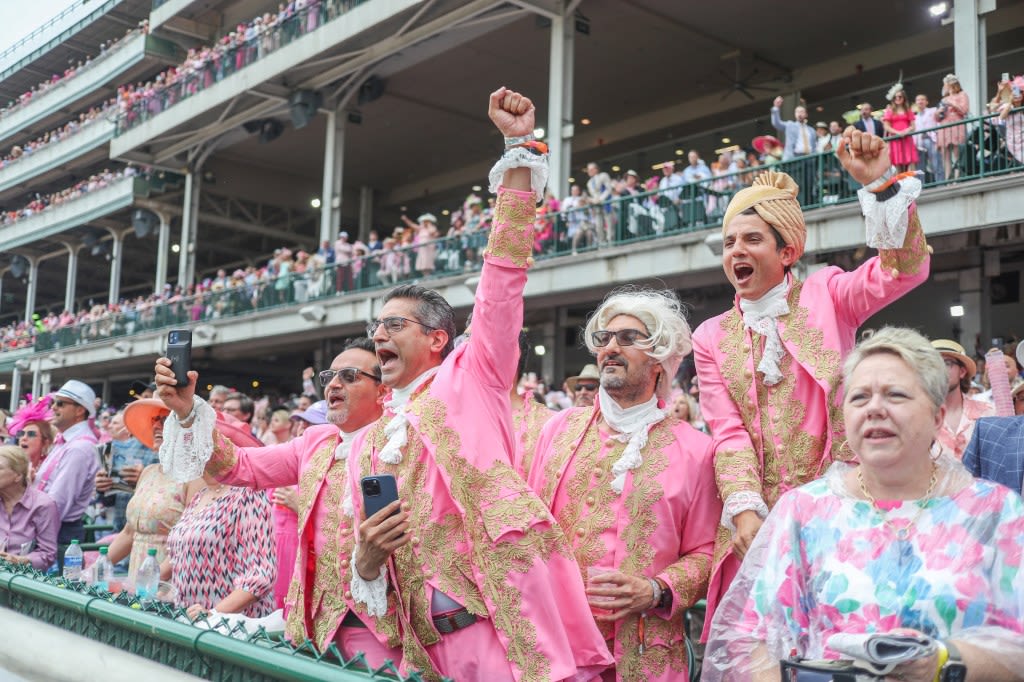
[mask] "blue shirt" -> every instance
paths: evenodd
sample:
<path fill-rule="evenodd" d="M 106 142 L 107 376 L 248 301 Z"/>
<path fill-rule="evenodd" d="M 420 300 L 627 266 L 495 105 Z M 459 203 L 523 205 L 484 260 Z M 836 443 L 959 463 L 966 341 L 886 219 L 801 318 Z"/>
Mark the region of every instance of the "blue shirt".
<path fill-rule="evenodd" d="M 795 120 L 787 121 L 782 120 L 779 108 L 773 107 L 771 111 L 771 125 L 784 136 L 784 145 L 783 160 L 788 160 L 794 157 L 814 153 L 816 144 L 816 133 L 813 127 L 806 122 L 801 123 Z"/>

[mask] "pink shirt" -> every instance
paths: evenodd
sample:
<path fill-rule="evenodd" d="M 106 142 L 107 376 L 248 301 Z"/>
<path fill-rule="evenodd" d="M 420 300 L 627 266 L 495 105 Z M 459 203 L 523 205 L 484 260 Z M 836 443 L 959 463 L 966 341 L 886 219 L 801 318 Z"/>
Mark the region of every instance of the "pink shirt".
<path fill-rule="evenodd" d="M 951 431 L 944 419 L 936 439 L 942 450 L 955 456 L 957 460 L 961 460 L 973 433 L 975 423 L 978 418 L 996 416 L 995 407 L 988 403 L 964 396 L 960 420 L 955 432 Z"/>
<path fill-rule="evenodd" d="M 57 538 L 60 525 L 56 503 L 46 494 L 29 485 L 19 501 L 15 503 L 10 514 L 7 513 L 6 505 L 0 502 L 0 536 L 7 536 L 7 553 L 18 554 L 22 545 L 34 542 L 34 548 L 27 555 L 33 568 L 43 571 L 53 564 L 57 555 Z"/>

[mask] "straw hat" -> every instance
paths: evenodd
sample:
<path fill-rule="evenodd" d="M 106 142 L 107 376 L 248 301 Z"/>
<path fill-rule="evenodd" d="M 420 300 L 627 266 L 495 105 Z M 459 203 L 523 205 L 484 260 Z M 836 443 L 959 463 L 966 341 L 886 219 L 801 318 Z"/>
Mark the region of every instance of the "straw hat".
<path fill-rule="evenodd" d="M 976 363 L 973 359 L 966 355 L 965 350 L 960 344 L 948 339 L 938 339 L 932 341 L 932 346 L 944 357 L 948 357 L 957 361 L 967 369 L 967 378 L 972 380 L 977 372 L 977 367 Z"/>
<path fill-rule="evenodd" d="M 583 379 L 600 380 L 600 376 L 598 368 L 595 364 L 586 364 L 579 375 L 567 378 L 565 383 L 571 392 L 576 393 L 576 387 L 578 382 Z"/>
<path fill-rule="evenodd" d="M 155 449 L 155 443 L 153 433 L 153 424 L 155 419 L 165 419 L 171 412 L 161 400 L 150 398 L 137 400 L 126 407 L 124 413 L 124 422 L 127 429 L 133 436 L 149 449 Z"/>

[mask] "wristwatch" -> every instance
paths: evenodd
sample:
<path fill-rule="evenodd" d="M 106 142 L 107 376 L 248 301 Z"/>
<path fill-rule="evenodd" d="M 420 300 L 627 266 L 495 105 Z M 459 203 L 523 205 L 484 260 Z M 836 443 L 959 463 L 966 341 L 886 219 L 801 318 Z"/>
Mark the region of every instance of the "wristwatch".
<path fill-rule="evenodd" d="M 963 661 L 960 653 L 957 647 L 951 642 L 945 640 L 944 644 L 948 652 L 948 659 L 940 670 L 939 678 L 940 682 L 965 682 L 967 678 L 967 668 Z"/>

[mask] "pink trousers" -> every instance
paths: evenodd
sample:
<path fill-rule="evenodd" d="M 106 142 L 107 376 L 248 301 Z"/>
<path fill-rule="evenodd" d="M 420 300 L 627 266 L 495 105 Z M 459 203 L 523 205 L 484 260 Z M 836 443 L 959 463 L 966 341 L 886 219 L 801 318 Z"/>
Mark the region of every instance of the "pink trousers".
<path fill-rule="evenodd" d="M 402 659 L 401 649 L 388 647 L 383 644 L 366 628 L 342 626 L 338 628 L 334 641 L 347 661 L 361 651 L 370 669 L 380 669 L 388 659 L 393 663 L 396 669 L 400 666 Z"/>

